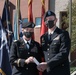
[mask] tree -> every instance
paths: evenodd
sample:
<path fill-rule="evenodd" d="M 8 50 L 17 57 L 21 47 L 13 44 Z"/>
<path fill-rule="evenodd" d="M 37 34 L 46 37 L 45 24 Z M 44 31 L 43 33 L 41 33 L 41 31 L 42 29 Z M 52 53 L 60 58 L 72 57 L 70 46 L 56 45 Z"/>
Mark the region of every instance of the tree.
<path fill-rule="evenodd" d="M 76 0 L 73 0 L 72 5 L 72 32 L 71 45 L 71 52 L 75 50 L 76 50 Z M 68 24 L 69 24 L 69 5 L 68 5 L 66 9 L 67 9 L 67 15 L 68 17 L 65 17 L 64 21 Z"/>
<path fill-rule="evenodd" d="M 71 51 L 72 51 L 76 50 L 76 0 L 74 0 L 74 2 L 72 4 L 72 33 L 71 46 Z"/>

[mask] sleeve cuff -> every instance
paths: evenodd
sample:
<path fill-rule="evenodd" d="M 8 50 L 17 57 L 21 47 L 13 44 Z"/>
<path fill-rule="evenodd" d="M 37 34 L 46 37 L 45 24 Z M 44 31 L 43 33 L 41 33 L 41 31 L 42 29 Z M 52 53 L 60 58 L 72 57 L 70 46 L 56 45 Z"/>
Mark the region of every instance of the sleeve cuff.
<path fill-rule="evenodd" d="M 18 59 L 17 63 L 18 67 L 24 67 L 25 64 L 25 60 L 23 59 Z"/>

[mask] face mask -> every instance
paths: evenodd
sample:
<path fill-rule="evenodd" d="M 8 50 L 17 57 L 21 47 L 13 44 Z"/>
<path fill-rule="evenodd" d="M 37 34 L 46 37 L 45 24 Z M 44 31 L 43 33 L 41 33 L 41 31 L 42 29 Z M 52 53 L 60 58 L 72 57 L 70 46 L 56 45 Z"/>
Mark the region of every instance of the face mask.
<path fill-rule="evenodd" d="M 32 36 L 33 32 L 23 32 L 23 36 L 24 35 L 28 38 L 30 38 Z"/>
<path fill-rule="evenodd" d="M 54 20 L 47 20 L 49 21 L 45 21 L 45 25 L 46 24 L 48 28 L 52 28 L 54 25 Z"/>

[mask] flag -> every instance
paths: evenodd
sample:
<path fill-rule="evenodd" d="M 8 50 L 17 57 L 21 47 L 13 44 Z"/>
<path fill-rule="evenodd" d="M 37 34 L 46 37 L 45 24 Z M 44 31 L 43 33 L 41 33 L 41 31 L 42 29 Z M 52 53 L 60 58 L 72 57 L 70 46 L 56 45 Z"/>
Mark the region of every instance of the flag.
<path fill-rule="evenodd" d="M 21 15 L 20 6 L 20 1 L 18 2 L 19 4 L 19 38 L 22 38 L 23 34 L 22 33 L 22 23 L 23 23 Z"/>
<path fill-rule="evenodd" d="M 14 40 L 18 40 L 19 38 L 19 20 L 20 8 L 20 0 L 16 0 L 16 10 L 14 16 Z"/>
<path fill-rule="evenodd" d="M 19 38 L 18 31 L 18 27 L 17 16 L 17 11 L 15 11 L 14 18 L 14 29 L 13 27 L 14 31 L 14 40 L 18 40 Z"/>
<path fill-rule="evenodd" d="M 42 7 L 41 14 L 41 23 L 40 36 L 41 36 L 47 32 L 47 28 L 44 21 L 45 8 L 45 0 L 41 0 Z M 39 72 L 39 75 L 42 75 L 42 72 Z M 44 61 L 44 58 L 42 56 L 42 61 Z"/>
<path fill-rule="evenodd" d="M 23 34 L 22 33 L 22 23 L 21 12 L 19 12 L 19 38 L 22 38 Z"/>
<path fill-rule="evenodd" d="M 32 1 L 34 0 L 28 0 L 28 20 L 29 22 L 33 22 L 33 18 L 32 7 Z"/>
<path fill-rule="evenodd" d="M 33 17 L 32 8 L 32 4 L 33 0 L 28 0 L 28 20 L 29 22 L 33 22 Z M 32 39 L 34 39 L 34 35 L 33 33 Z"/>
<path fill-rule="evenodd" d="M 9 59 L 8 53 L 9 49 L 7 42 L 7 40 L 5 32 L 3 29 L 1 22 L 1 18 L 0 20 L 0 75 L 11 75 L 12 72 L 10 64 Z"/>
<path fill-rule="evenodd" d="M 8 4 L 8 0 L 5 0 L 5 2 L 2 15 L 2 24 L 5 29 L 6 33 L 7 31 L 7 36 L 9 48 L 10 48 L 12 43 L 13 37 L 12 26 L 10 22 L 10 14 Z"/>
<path fill-rule="evenodd" d="M 46 33 L 48 28 L 46 26 L 44 22 L 44 18 L 45 10 L 45 0 L 41 0 L 42 7 L 41 16 L 41 23 L 40 36 L 41 36 L 45 33 Z"/>

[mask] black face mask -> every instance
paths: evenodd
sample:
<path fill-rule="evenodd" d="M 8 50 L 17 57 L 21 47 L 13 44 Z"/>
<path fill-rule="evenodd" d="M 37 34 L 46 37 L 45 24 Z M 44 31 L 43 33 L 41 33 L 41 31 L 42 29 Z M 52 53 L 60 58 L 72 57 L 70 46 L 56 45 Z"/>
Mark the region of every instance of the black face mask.
<path fill-rule="evenodd" d="M 45 21 L 45 23 L 48 28 L 52 28 L 54 25 L 54 20 L 47 20 L 49 21 Z"/>
<path fill-rule="evenodd" d="M 28 38 L 32 37 L 33 32 L 23 32 L 23 36 L 24 35 Z"/>

